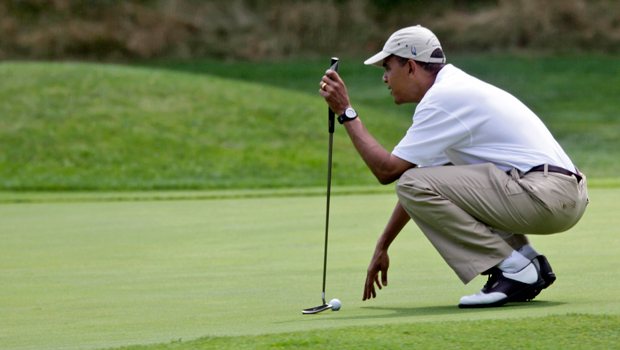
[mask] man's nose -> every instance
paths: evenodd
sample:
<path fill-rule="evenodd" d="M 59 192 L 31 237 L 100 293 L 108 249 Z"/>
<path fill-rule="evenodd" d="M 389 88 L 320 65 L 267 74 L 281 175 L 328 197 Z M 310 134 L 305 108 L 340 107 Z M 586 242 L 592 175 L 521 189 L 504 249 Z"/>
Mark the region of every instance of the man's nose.
<path fill-rule="evenodd" d="M 387 74 L 384 73 L 383 78 L 382 76 L 382 80 L 384 83 L 388 83 Z"/>

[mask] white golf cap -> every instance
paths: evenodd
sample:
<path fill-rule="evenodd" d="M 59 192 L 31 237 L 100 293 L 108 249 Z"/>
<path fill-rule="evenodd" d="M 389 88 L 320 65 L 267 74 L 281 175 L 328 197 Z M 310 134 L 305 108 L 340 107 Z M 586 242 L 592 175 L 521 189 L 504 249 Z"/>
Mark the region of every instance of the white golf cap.
<path fill-rule="evenodd" d="M 373 65 L 381 67 L 384 59 L 392 54 L 398 56 L 421 62 L 438 63 L 446 63 L 445 55 L 441 58 L 430 57 L 434 50 L 442 47 L 436 36 L 427 28 L 417 25 L 400 29 L 392 34 L 385 44 L 381 52 L 378 53 L 365 61 L 364 64 L 369 65 Z"/>

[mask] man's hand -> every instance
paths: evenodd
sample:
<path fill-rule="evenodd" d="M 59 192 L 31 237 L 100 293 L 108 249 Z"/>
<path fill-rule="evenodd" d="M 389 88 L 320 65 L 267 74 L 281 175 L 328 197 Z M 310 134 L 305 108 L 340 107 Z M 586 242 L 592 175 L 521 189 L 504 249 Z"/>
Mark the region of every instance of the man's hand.
<path fill-rule="evenodd" d="M 389 257 L 387 253 L 387 250 L 383 250 L 377 247 L 374 254 L 369 267 L 367 271 L 367 276 L 364 290 L 363 301 L 372 298 L 376 298 L 376 291 L 374 285 L 376 283 L 378 288 L 382 290 L 382 286 L 387 286 L 388 283 L 387 278 L 387 271 L 389 267 Z M 381 283 L 379 280 L 379 272 L 381 272 Z"/>
<path fill-rule="evenodd" d="M 345 127 L 357 151 L 381 184 L 388 184 L 393 182 L 400 177 L 402 173 L 415 165 L 392 154 L 383 148 L 370 134 L 363 125 L 360 118 L 345 122 Z M 321 79 L 319 93 L 323 96 L 329 107 L 337 116 L 342 115 L 347 108 L 351 108 L 351 106 L 346 87 L 336 71 L 331 70 L 327 70 L 326 75 Z"/>
<path fill-rule="evenodd" d="M 351 107 L 346 87 L 344 83 L 339 76 L 338 73 L 332 70 L 328 70 L 320 83 L 320 88 L 319 92 L 324 98 L 331 110 L 338 116 L 344 113 L 346 109 Z"/>

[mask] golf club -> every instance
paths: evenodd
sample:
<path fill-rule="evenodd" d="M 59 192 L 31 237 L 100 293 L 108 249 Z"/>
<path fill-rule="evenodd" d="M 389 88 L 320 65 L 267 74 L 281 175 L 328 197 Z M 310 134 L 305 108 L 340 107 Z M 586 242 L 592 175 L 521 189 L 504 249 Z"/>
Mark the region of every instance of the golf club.
<path fill-rule="evenodd" d="M 303 314 L 315 314 L 326 310 L 332 308 L 332 305 L 328 304 L 325 299 L 326 274 L 327 256 L 328 236 L 330 203 L 331 181 L 332 160 L 333 146 L 333 137 L 335 121 L 335 114 L 328 106 L 329 151 L 328 160 L 327 198 L 326 213 L 325 235 L 324 258 L 323 275 L 322 298 L 323 304 L 315 307 L 301 310 Z M 330 69 L 338 72 L 338 67 L 339 59 L 332 56 Z"/>

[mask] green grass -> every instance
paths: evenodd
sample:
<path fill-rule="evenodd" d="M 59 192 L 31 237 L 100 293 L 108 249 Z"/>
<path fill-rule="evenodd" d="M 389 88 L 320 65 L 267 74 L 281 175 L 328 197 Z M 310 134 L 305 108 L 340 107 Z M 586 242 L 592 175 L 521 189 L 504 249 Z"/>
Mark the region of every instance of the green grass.
<path fill-rule="evenodd" d="M 327 153 L 326 106 L 317 92 L 318 82 L 327 67 L 326 61 L 259 63 L 205 61 L 195 62 L 156 62 L 137 67 L 66 63 L 0 63 L 0 191 L 120 190 L 155 190 L 278 188 L 324 186 Z M 581 170 L 591 178 L 608 178 L 606 184 L 617 182 L 620 171 L 620 106 L 616 101 L 620 88 L 620 60 L 614 57 L 516 57 L 486 56 L 449 56 L 450 62 L 517 95 L 540 115 Z M 360 59 L 344 59 L 340 67 L 351 96 L 368 129 L 389 151 L 401 139 L 411 122 L 414 105 L 395 106 L 381 79 L 381 70 L 363 65 Z M 333 181 L 336 186 L 366 186 L 377 183 L 356 153 L 342 128 L 336 128 Z"/>
<path fill-rule="evenodd" d="M 264 187 L 297 187 L 322 185 L 326 182 L 327 139 L 326 106 L 314 96 L 253 84 L 199 75 L 174 73 L 162 70 L 80 64 L 45 64 L 3 63 L 0 69 L 0 190 L 67 190 L 235 188 Z M 353 185 L 376 183 L 344 135 L 335 140 L 334 183 Z M 396 140 L 405 130 L 390 123 L 378 133 L 379 138 Z"/>
<path fill-rule="evenodd" d="M 139 349 L 253 348 L 324 347 L 326 334 L 334 334 L 334 348 L 392 348 L 399 344 L 419 344 L 422 349 L 436 344 L 442 348 L 481 348 L 504 337 L 517 338 L 531 348 L 578 348 L 575 344 L 590 344 L 594 347 L 613 348 L 617 342 L 620 311 L 618 237 L 620 188 L 590 190 L 591 203 L 582 221 L 571 231 L 556 235 L 531 237 L 534 245 L 549 258 L 559 279 L 533 302 L 513 304 L 491 310 L 461 310 L 456 306 L 460 296 L 478 291 L 484 283 L 482 276 L 464 287 L 414 224 L 407 227 L 391 247 L 390 284 L 372 301 L 361 302 L 364 275 L 375 243 L 396 201 L 394 194 L 363 194 L 332 197 L 327 287 L 327 299 L 337 297 L 344 303 L 341 311 L 301 316 L 301 309 L 320 304 L 325 198 L 321 196 L 245 198 L 247 199 L 6 203 L 0 205 L 0 316 L 0 342 L 2 349 L 95 349 L 135 345 Z M 511 333 L 504 325 L 513 325 L 521 332 Z"/>
<path fill-rule="evenodd" d="M 568 233 L 531 238 L 535 246 L 549 257 L 559 280 L 533 302 L 488 310 L 461 310 L 456 307 L 459 297 L 481 289 L 483 277 L 463 287 L 418 229 L 410 223 L 391 249 L 390 285 L 374 301 L 360 302 L 365 271 L 376 241 L 396 201 L 391 188 L 378 186 L 342 131 L 336 129 L 327 296 L 343 300 L 343 310 L 302 317 L 300 309 L 320 304 L 327 144 L 326 106 L 317 93 L 319 79 L 327 67 L 324 61 L 261 63 L 221 62 L 153 62 L 137 67 L 66 63 L 0 63 L 0 349 L 98 349 L 123 346 L 133 349 L 262 348 L 549 348 L 554 349 L 617 348 L 620 317 L 618 236 L 620 183 L 619 59 L 612 57 L 516 57 L 484 55 L 448 57 L 457 66 L 518 96 L 540 115 L 581 170 L 588 174 L 592 202 L 582 222 Z M 360 59 L 343 59 L 341 69 L 354 103 L 369 130 L 390 150 L 400 139 L 410 123 L 413 106 L 395 106 L 380 80 L 381 70 L 363 66 Z"/>
<path fill-rule="evenodd" d="M 47 192 L 43 191 L 29 192 L 0 192 L 0 203 L 43 203 L 66 202 L 90 202 L 113 201 L 141 201 L 164 200 L 190 200 L 213 199 L 252 198 L 277 197 L 326 196 L 326 186 L 321 187 L 307 187 L 295 188 L 231 190 L 210 190 L 192 191 L 188 190 L 170 191 L 147 191 L 101 192 Z M 331 194 L 336 195 L 395 193 L 392 186 L 345 186 L 343 187 L 331 187 Z M 617 183 L 613 182 L 607 187 L 618 187 Z"/>
<path fill-rule="evenodd" d="M 458 321 L 446 322 L 423 322 L 415 324 L 402 324 L 379 326 L 365 326 L 258 336 L 230 337 L 210 337 L 186 342 L 178 341 L 150 346 L 131 346 L 122 348 L 129 350 L 202 349 L 358 349 L 490 349 L 616 349 L 620 347 L 619 342 L 620 317 L 603 315 L 580 315 L 571 314 L 532 318 L 524 318 L 513 320 Z"/>

